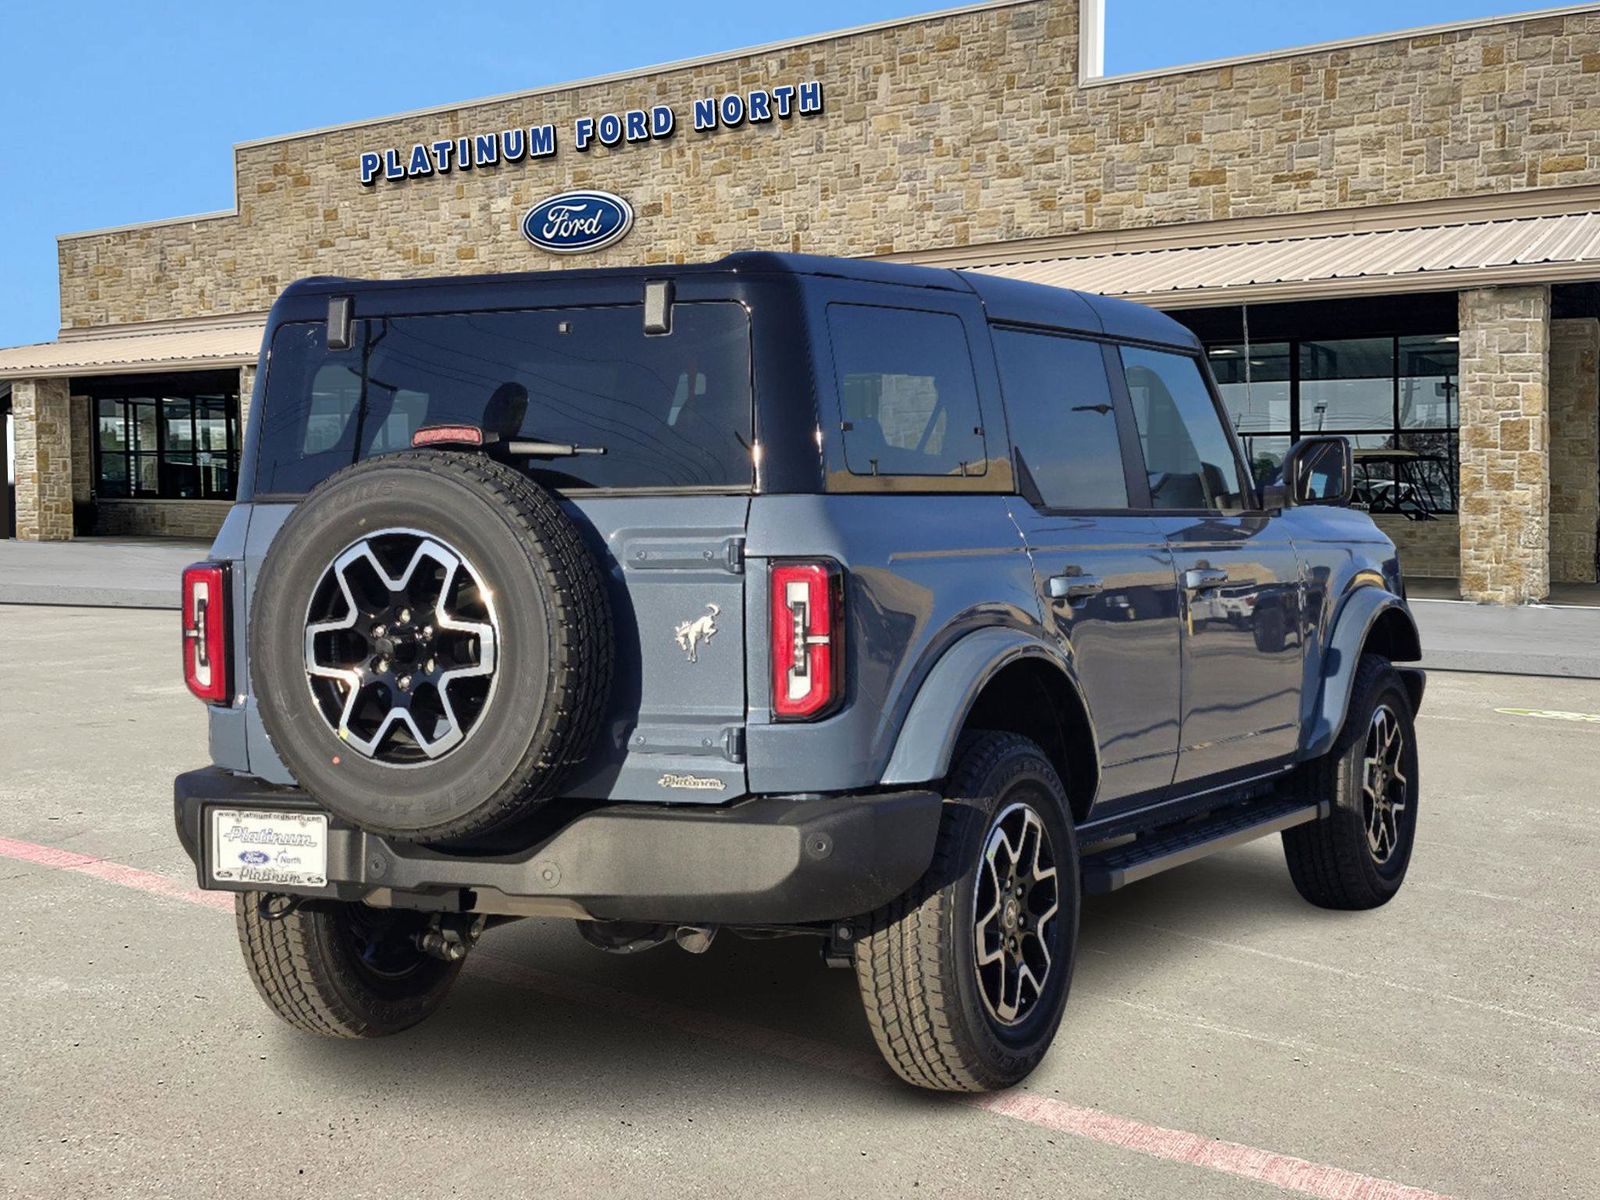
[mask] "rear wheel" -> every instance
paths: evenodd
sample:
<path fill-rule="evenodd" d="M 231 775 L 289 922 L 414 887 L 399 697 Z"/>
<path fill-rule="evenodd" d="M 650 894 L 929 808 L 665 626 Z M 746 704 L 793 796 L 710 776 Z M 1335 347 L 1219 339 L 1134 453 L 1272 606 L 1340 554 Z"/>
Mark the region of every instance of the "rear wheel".
<path fill-rule="evenodd" d="M 426 914 L 347 903 L 297 909 L 277 918 L 263 915 L 255 892 L 236 895 L 236 924 L 248 972 L 262 998 L 283 1020 L 302 1031 L 337 1038 L 365 1038 L 395 1034 L 420 1022 L 439 1008 L 461 968 L 461 961 L 447 962 L 419 950 L 415 939 L 428 927 Z"/>
<path fill-rule="evenodd" d="M 856 949 L 856 970 L 866 1012 L 879 1048 L 898 1075 L 914 1085 L 935 1090 L 981 1092 L 1011 1086 L 1030 1074 L 1045 1054 L 1060 1022 L 1074 965 L 1079 912 L 1078 852 L 1062 782 L 1036 744 L 1015 734 L 986 732 L 968 735 L 957 748 L 933 864 L 913 891 L 876 913 Z"/>
<path fill-rule="evenodd" d="M 1417 817 L 1418 759 L 1410 697 L 1396 669 L 1383 657 L 1365 654 L 1360 661 L 1344 728 L 1331 751 L 1299 769 L 1289 785 L 1306 803 L 1328 801 L 1328 817 L 1284 831 L 1282 837 L 1291 878 L 1303 897 L 1320 907 L 1352 910 L 1376 908 L 1395 896 L 1404 880 L 1414 844 Z"/>

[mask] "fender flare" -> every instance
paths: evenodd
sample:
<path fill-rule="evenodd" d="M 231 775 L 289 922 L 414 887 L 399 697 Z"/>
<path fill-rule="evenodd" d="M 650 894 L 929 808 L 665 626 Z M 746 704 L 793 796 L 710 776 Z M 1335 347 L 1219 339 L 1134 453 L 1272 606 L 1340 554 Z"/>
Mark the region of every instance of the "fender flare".
<path fill-rule="evenodd" d="M 1409 635 L 1405 661 L 1420 657 L 1420 635 L 1405 600 L 1383 587 L 1371 585 L 1355 587 L 1339 604 L 1320 664 L 1320 684 L 1315 702 L 1303 726 L 1300 759 L 1312 759 L 1327 753 L 1344 725 L 1361 651 L 1374 627 L 1388 612 L 1399 611 Z M 1421 703 L 1422 671 L 1413 670 L 1404 672 L 1414 702 Z"/>
<path fill-rule="evenodd" d="M 1038 659 L 1057 666 L 1087 713 L 1081 689 L 1066 655 L 1037 636 L 1014 628 L 989 627 L 964 635 L 943 653 L 923 680 L 902 724 L 881 781 L 884 786 L 941 779 L 947 774 L 956 742 L 967 716 L 986 685 L 1004 668 L 1024 659 Z"/>

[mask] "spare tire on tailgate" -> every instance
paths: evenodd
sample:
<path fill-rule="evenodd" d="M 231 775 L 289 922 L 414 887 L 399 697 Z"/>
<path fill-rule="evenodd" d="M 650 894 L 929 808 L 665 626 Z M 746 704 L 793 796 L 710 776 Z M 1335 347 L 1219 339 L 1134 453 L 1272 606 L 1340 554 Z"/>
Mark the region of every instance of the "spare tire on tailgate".
<path fill-rule="evenodd" d="M 413 450 L 360 462 L 328 478 L 304 499 L 277 534 L 258 576 L 251 608 L 250 669 L 263 725 L 281 759 L 304 789 L 328 809 L 364 829 L 421 842 L 463 842 L 525 817 L 554 793 L 589 750 L 602 719 L 611 675 L 612 643 L 610 612 L 598 563 L 553 497 L 513 469 L 476 454 Z"/>

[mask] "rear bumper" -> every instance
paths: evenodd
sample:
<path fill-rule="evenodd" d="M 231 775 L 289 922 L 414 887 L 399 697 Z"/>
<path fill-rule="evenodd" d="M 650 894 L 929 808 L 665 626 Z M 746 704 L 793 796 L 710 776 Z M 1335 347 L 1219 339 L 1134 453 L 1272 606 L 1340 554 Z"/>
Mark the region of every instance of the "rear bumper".
<path fill-rule="evenodd" d="M 469 911 L 691 924 L 796 924 L 846 918 L 869 912 L 904 892 L 925 872 L 931 860 L 943 802 L 937 793 L 918 790 L 865 795 L 808 798 L 760 797 L 719 808 L 614 805 L 578 815 L 552 835 L 516 854 L 493 857 L 453 855 L 378 836 L 330 817 L 327 888 L 294 890 L 303 895 Z M 199 887 L 215 890 L 247 890 L 208 879 L 207 809 L 216 806 L 257 810 L 325 811 L 299 789 L 276 787 L 214 767 L 178 775 L 173 789 L 178 836 L 196 867 Z"/>

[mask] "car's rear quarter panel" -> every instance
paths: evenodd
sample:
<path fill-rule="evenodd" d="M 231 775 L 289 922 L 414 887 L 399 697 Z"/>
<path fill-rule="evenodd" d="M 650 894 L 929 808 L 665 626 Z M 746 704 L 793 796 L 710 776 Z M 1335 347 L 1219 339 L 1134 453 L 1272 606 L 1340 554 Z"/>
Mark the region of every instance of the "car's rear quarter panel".
<path fill-rule="evenodd" d="M 1002 495 L 850 495 L 760 496 L 751 501 L 747 603 L 750 614 L 748 768 L 751 791 L 772 793 L 841 791 L 877 785 L 893 751 L 895 740 L 920 684 L 943 652 L 965 633 L 994 625 L 1040 630 L 1032 567 Z M 767 570 L 772 559 L 830 557 L 846 568 L 847 704 L 833 716 L 817 722 L 774 722 L 770 715 L 770 662 L 765 642 L 766 585 Z"/>

